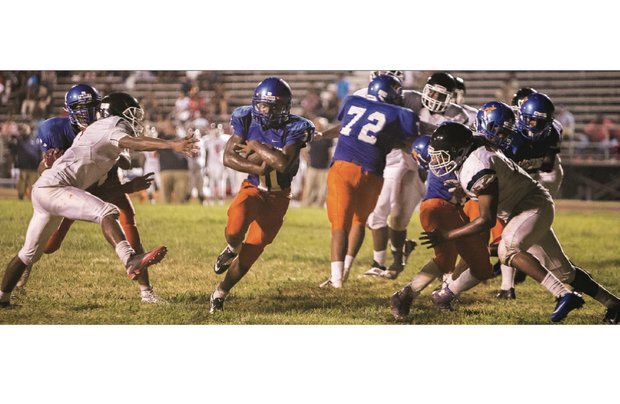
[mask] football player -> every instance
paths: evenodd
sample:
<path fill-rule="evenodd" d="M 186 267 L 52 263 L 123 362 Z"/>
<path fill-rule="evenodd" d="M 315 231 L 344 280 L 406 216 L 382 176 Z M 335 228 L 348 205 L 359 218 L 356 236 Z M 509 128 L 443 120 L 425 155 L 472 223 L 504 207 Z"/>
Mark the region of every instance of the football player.
<path fill-rule="evenodd" d="M 69 117 L 56 117 L 45 120 L 39 128 L 37 136 L 46 154 L 39 167 L 40 172 L 50 168 L 56 159 L 66 151 L 72 144 L 76 136 L 97 119 L 100 113 L 101 95 L 93 86 L 81 83 L 73 86 L 65 95 L 65 108 Z M 144 250 L 135 221 L 135 211 L 128 194 L 140 191 L 148 188 L 153 180 L 150 173 L 121 185 L 118 170 L 120 168 L 130 169 L 130 161 L 127 153 L 122 153 L 117 164 L 109 171 L 103 183 L 93 185 L 87 191 L 107 202 L 111 203 L 118 207 L 120 223 L 131 246 L 137 253 L 142 254 Z M 50 238 L 43 252 L 50 255 L 59 249 L 71 226 L 73 221 L 65 218 Z M 141 296 L 141 301 L 145 303 L 153 303 L 164 302 L 154 291 L 149 279 L 148 270 L 144 270 L 137 280 Z M 27 269 L 17 285 L 20 289 L 24 287 L 31 271 Z"/>
<path fill-rule="evenodd" d="M 472 268 L 459 275 L 454 281 L 451 276 L 445 276 L 446 280 L 460 288 L 462 283 L 467 288 L 478 279 L 489 279 L 492 275 L 492 268 L 487 247 L 488 233 L 482 232 L 464 238 L 458 242 L 448 242 L 434 247 L 434 257 L 428 261 L 406 286 L 393 294 L 390 300 L 392 314 L 397 321 L 407 320 L 413 300 L 434 280 L 454 271 L 458 255 Z M 420 221 L 423 229 L 428 232 L 438 229 L 448 231 L 466 225 L 469 221 L 462 207 L 463 195 L 459 192 L 458 181 L 455 174 L 451 173 L 443 177 L 438 176 L 433 171 L 427 171 L 427 186 L 426 193 L 420 207 Z M 416 140 L 413 145 L 413 153 L 420 166 L 428 170 L 428 165 L 430 161 L 429 148 L 431 136 L 425 135 Z M 432 301 L 441 309 L 452 310 L 451 302 Z"/>
<path fill-rule="evenodd" d="M 120 212 L 117 206 L 101 199 L 85 190 L 107 176 L 108 172 L 114 167 L 124 149 L 143 151 L 171 149 L 192 157 L 197 150 L 192 134 L 183 139 L 168 141 L 142 136 L 144 112 L 135 98 L 125 93 L 111 93 L 101 100 L 101 111 L 103 118 L 91 124 L 74 139 L 72 145 L 54 163 L 52 167 L 44 171 L 34 186 L 32 200 L 34 212 L 27 231 L 24 245 L 7 266 L 0 287 L 0 306 L 9 307 L 11 294 L 26 267 L 38 261 L 49 238 L 63 218 L 93 222 L 101 225 L 105 238 L 114 249 L 125 266 L 128 277 L 134 280 L 148 267 L 161 261 L 167 253 L 166 247 L 161 246 L 145 253 L 138 253 L 131 247 L 118 220 Z"/>
<path fill-rule="evenodd" d="M 593 297 L 608 309 L 603 320 L 607 323 L 617 324 L 620 310 L 620 300 L 591 278 L 589 274 L 574 267 L 564 253 L 551 227 L 554 216 L 554 203 L 547 190 L 534 180 L 519 166 L 494 148 L 483 137 L 474 137 L 470 129 L 457 123 L 447 123 L 436 130 L 432 135 L 430 154 L 431 160 L 429 167 L 436 175 L 443 176 L 456 171 L 462 188 L 470 197 L 478 199 L 480 208 L 480 217 L 465 226 L 447 232 L 440 229 L 423 233 L 424 245 L 435 246 L 453 240 L 458 240 L 490 229 L 495 223 L 498 216 L 506 223 L 498 249 L 498 256 L 503 264 L 517 268 L 537 281 L 557 298 L 557 304 L 550 317 L 551 322 L 560 322 L 573 310 L 581 307 L 584 302 L 577 289 Z M 454 295 L 448 287 L 434 293 L 434 300 L 448 302 L 454 299 Z M 572 293 L 563 283 L 569 284 L 576 289 Z"/>
<path fill-rule="evenodd" d="M 208 185 L 210 192 L 210 204 L 213 204 L 216 200 L 219 205 L 223 205 L 226 194 L 226 183 L 225 168 L 223 164 L 224 152 L 227 141 L 223 135 L 223 128 L 222 124 L 218 124 L 212 123 L 207 135 L 202 138 L 204 148 L 206 152 L 206 171 L 209 181 Z"/>
<path fill-rule="evenodd" d="M 214 267 L 215 274 L 227 273 L 210 296 L 210 314 L 223 309 L 224 301 L 232 288 L 242 279 L 262 253 L 265 247 L 271 243 L 279 232 L 291 198 L 290 184 L 298 169 L 300 152 L 313 137 L 315 128 L 311 121 L 290 113 L 292 93 L 288 83 L 279 77 L 268 77 L 259 83 L 254 92 L 251 106 L 242 106 L 234 110 L 231 119 L 232 135 L 226 144 L 224 152 L 224 166 L 249 174 L 228 209 L 228 219 L 225 231 L 227 245 L 217 258 Z"/>
<path fill-rule="evenodd" d="M 372 230 L 373 244 L 373 263 L 365 275 L 378 276 L 394 279 L 401 273 L 409 256 L 416 246 L 416 241 L 406 239 L 406 230 L 415 208 L 424 195 L 424 185 L 419 177 L 417 164 L 411 153 L 399 148 L 395 148 L 387 154 L 383 174 L 384 182 L 376 205 L 373 212 L 369 215 L 367 225 Z M 371 76 L 371 81 L 382 75 L 391 75 L 402 81 L 404 77 L 403 72 L 398 70 L 391 70 L 387 71 L 372 71 Z M 390 242 L 393 261 L 388 270 L 385 265 L 387 252 L 388 240 Z M 351 258 L 345 257 L 345 273 L 349 272 L 350 268 L 348 264 L 352 263 Z M 358 90 L 355 95 L 364 97 L 367 93 L 367 88 Z"/>
<path fill-rule="evenodd" d="M 379 75 L 370 82 L 366 96 L 353 95 L 345 99 L 338 116 L 342 124 L 325 132 L 325 136 L 337 133 L 338 139 L 328 176 L 327 205 L 328 216 L 331 224 L 331 276 L 320 286 L 342 287 L 361 245 L 363 241 L 367 219 L 375 206 L 383 185 L 383 174 L 386 163 L 386 157 L 393 148 L 402 148 L 410 151 L 410 145 L 417 136 L 417 116 L 412 110 L 402 107 L 402 83 L 395 75 Z M 397 265 L 403 264 L 398 260 Z"/>

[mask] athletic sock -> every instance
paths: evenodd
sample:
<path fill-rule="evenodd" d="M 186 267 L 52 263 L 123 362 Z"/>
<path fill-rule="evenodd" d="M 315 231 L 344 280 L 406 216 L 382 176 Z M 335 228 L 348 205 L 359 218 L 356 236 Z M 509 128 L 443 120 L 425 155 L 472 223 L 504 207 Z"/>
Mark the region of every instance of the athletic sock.
<path fill-rule="evenodd" d="M 344 269 L 345 271 L 349 270 L 352 266 L 354 262 L 355 258 L 354 256 L 347 255 L 345 256 L 344 265 Z"/>
<path fill-rule="evenodd" d="M 240 251 L 241 250 L 242 244 L 237 245 L 239 246 L 233 247 L 232 245 L 228 244 L 227 247 L 230 251 L 236 254 L 238 254 Z"/>
<path fill-rule="evenodd" d="M 458 278 L 449 284 L 449 288 L 457 297 L 461 293 L 470 289 L 477 285 L 482 281 L 473 276 L 469 268 L 461 274 Z"/>
<path fill-rule="evenodd" d="M 514 279 L 516 271 L 514 268 L 506 265 L 501 265 L 501 284 L 500 288 L 503 290 L 508 290 L 512 288 L 514 288 Z"/>
<path fill-rule="evenodd" d="M 373 251 L 373 260 L 378 264 L 381 266 L 385 266 L 385 263 L 387 254 L 387 250 L 383 250 L 381 251 Z"/>
<path fill-rule="evenodd" d="M 342 261 L 334 261 L 336 262 L 331 262 L 331 275 L 330 279 L 332 283 L 341 283 L 343 279 L 344 262 Z"/>
<path fill-rule="evenodd" d="M 548 273 L 541 283 L 542 286 L 549 290 L 552 295 L 557 298 L 565 295 L 571 292 L 565 287 L 563 283 L 558 280 L 552 273 Z"/>
<path fill-rule="evenodd" d="M 128 265 L 127 264 L 130 258 L 134 255 L 135 255 L 135 250 L 132 248 L 127 240 L 123 240 L 116 245 L 115 250 L 119 258 L 120 258 L 124 265 Z"/>

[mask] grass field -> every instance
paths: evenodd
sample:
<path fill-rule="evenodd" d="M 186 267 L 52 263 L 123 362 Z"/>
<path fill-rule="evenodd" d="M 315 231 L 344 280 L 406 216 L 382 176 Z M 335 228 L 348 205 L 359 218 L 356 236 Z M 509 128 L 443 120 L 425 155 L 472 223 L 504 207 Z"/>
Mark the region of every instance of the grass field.
<path fill-rule="evenodd" d="M 214 260 L 225 244 L 223 234 L 226 218 L 226 207 L 176 206 L 136 204 L 138 224 L 146 249 L 164 243 L 169 249 L 169 257 L 151 270 L 151 281 L 160 295 L 169 301 L 168 305 L 141 305 L 137 286 L 125 276 L 123 268 L 113 250 L 104 240 L 99 226 L 88 223 L 75 223 L 60 251 L 50 256 L 45 256 L 35 265 L 25 294 L 20 296 L 17 307 L 0 312 L 0 323 L 5 324 L 378 324 L 395 324 L 389 312 L 389 296 L 406 283 L 431 256 L 430 250 L 419 248 L 413 253 L 404 273 L 395 281 L 364 277 L 372 256 L 369 232 L 348 282 L 343 290 L 324 290 L 317 287 L 329 275 L 329 224 L 324 210 L 308 208 L 290 208 L 280 233 L 249 273 L 233 290 L 225 305 L 225 311 L 214 316 L 208 314 L 209 296 L 220 278 L 211 270 Z M 432 285 L 414 302 L 410 324 L 548 324 L 548 316 L 554 307 L 553 298 L 531 279 L 517 286 L 517 301 L 498 301 L 493 297 L 499 286 L 499 279 L 493 279 L 462 295 L 457 311 L 446 313 L 434 308 L 428 295 L 436 285 Z M 614 209 L 582 209 L 579 203 L 557 213 L 554 228 L 566 252 L 573 261 L 588 270 L 614 293 L 620 294 L 620 262 L 618 243 L 620 236 L 620 218 Z M 21 247 L 32 210 L 30 201 L 0 200 L 0 262 L 2 269 Z M 605 308 L 586 296 L 586 306 L 568 316 L 564 324 L 600 324 Z M 415 216 L 409 228 L 410 235 L 417 239 L 420 229 Z"/>

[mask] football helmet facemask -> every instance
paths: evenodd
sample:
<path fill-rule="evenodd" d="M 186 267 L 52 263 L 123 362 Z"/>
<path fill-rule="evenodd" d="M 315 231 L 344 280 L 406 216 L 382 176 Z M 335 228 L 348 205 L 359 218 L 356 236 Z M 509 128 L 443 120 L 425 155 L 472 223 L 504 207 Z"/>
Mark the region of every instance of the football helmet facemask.
<path fill-rule="evenodd" d="M 373 79 L 368 86 L 367 97 L 369 99 L 395 105 L 402 105 L 402 83 L 396 76 L 388 75 L 380 75 Z"/>
<path fill-rule="evenodd" d="M 94 87 L 87 84 L 77 84 L 70 88 L 65 95 L 65 109 L 69 116 L 70 121 L 73 125 L 83 129 L 98 119 L 97 115 L 100 109 L 100 104 L 102 98 L 100 94 Z"/>
<path fill-rule="evenodd" d="M 496 101 L 491 101 L 482 105 L 477 114 L 476 121 L 476 130 L 492 143 L 502 149 L 510 144 L 510 140 L 516 132 L 516 119 L 514 111 L 507 104 Z"/>
<path fill-rule="evenodd" d="M 404 76 L 404 71 L 398 70 L 376 70 L 370 72 L 370 81 L 371 81 L 375 78 L 382 75 L 390 75 L 396 77 L 402 82 L 404 82 L 405 77 Z"/>
<path fill-rule="evenodd" d="M 467 157 L 472 147 L 473 141 L 473 133 L 468 127 L 462 124 L 454 122 L 444 122 L 433 132 L 428 150 L 430 159 L 429 164 L 429 168 L 433 174 L 439 177 L 444 176 L 454 171 L 460 167 Z"/>
<path fill-rule="evenodd" d="M 121 118 L 129 124 L 133 132 L 132 136 L 141 136 L 144 130 L 144 111 L 137 100 L 132 96 L 123 92 L 115 92 L 107 95 L 101 100 L 101 109 L 102 117 L 105 118 L 112 116 L 117 116 Z"/>
<path fill-rule="evenodd" d="M 542 93 L 533 93 L 522 99 L 519 109 L 519 117 L 517 127 L 520 131 L 531 139 L 536 140 L 542 136 L 546 130 L 552 126 L 555 109 L 554 104 L 548 96 Z"/>
<path fill-rule="evenodd" d="M 292 93 L 290 87 L 287 82 L 278 77 L 268 77 L 259 83 L 254 92 L 252 99 L 252 118 L 259 122 L 261 126 L 264 130 L 270 128 L 279 128 L 285 125 L 289 121 L 292 98 Z"/>
<path fill-rule="evenodd" d="M 456 88 L 456 82 L 454 78 L 451 74 L 444 72 L 438 72 L 429 77 L 426 84 L 423 89 L 422 94 L 422 104 L 433 113 L 442 113 L 447 109 L 453 98 L 454 92 Z"/>

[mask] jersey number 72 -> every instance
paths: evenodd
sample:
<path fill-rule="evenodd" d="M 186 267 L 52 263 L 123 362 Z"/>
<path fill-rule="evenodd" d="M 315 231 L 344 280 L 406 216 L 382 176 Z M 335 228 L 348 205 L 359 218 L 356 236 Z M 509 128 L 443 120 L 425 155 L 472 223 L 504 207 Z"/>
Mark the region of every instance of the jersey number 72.
<path fill-rule="evenodd" d="M 374 145 L 377 140 L 375 134 L 382 130 L 386 122 L 386 116 L 382 113 L 377 111 L 370 114 L 366 119 L 367 123 L 360 128 L 357 138 L 361 141 Z M 349 137 L 354 126 L 364 115 L 368 109 L 355 106 L 351 106 L 346 115 L 353 115 L 353 118 L 341 129 L 340 134 Z"/>

